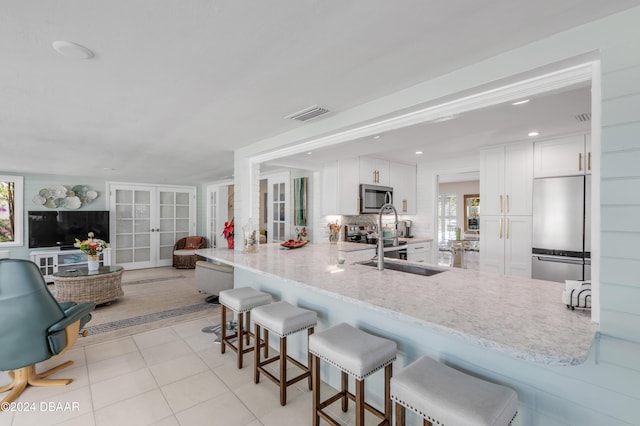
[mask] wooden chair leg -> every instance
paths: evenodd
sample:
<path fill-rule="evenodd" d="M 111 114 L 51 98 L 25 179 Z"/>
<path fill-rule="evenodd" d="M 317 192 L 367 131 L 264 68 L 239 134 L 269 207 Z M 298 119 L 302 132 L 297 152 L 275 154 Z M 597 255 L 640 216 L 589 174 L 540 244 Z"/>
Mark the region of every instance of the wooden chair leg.
<path fill-rule="evenodd" d="M 341 385 L 342 399 L 341 403 L 342 403 L 341 407 L 343 412 L 347 412 L 348 410 L 348 398 L 347 394 L 348 392 L 348 376 L 346 372 L 342 371 L 341 374 Z"/>
<path fill-rule="evenodd" d="M 251 329 L 250 324 L 250 311 L 247 311 L 246 314 L 246 324 L 244 328 L 244 329 L 247 333 L 245 336 L 246 341 L 246 345 L 249 346 L 250 342 L 250 333 L 249 333 Z"/>
<path fill-rule="evenodd" d="M 307 343 L 307 347 L 308 349 L 309 336 L 311 336 L 314 332 L 314 327 L 310 327 L 308 330 Z M 311 370 L 311 364 L 312 356 L 310 352 L 308 352 L 308 359 L 307 368 Z M 312 390 L 312 378 L 310 373 L 308 380 L 308 384 L 309 390 Z"/>
<path fill-rule="evenodd" d="M 391 423 L 392 404 L 390 396 L 390 380 L 392 376 L 392 365 L 390 362 L 385 368 L 385 390 L 384 411 L 386 423 L 390 425 Z"/>
<path fill-rule="evenodd" d="M 243 367 L 243 353 L 244 349 L 243 344 L 244 341 L 243 336 L 244 330 L 243 317 L 243 313 L 238 313 L 238 330 L 237 347 L 238 351 L 237 356 L 237 368 L 240 369 Z"/>
<path fill-rule="evenodd" d="M 397 401 L 395 404 L 395 426 L 405 426 L 405 407 L 399 403 Z"/>
<path fill-rule="evenodd" d="M 364 379 L 362 380 L 355 380 L 356 392 L 355 397 L 356 401 L 356 426 L 364 426 L 365 405 L 364 400 Z"/>
<path fill-rule="evenodd" d="M 319 359 L 315 355 L 311 355 L 311 360 L 312 392 L 312 400 L 313 422 L 312 421 L 313 426 L 319 426 L 320 419 L 318 415 L 318 410 L 320 403 L 320 372 Z"/>
<path fill-rule="evenodd" d="M 286 406 L 287 384 L 286 376 L 287 358 L 287 337 L 280 337 L 280 354 L 279 358 L 280 368 L 280 400 L 281 406 Z"/>
<path fill-rule="evenodd" d="M 259 367 L 261 361 L 260 356 L 261 352 L 259 349 L 259 339 L 258 337 L 256 344 L 257 349 L 255 350 L 254 363 L 254 383 L 258 384 L 260 380 L 260 376 Z M 254 331 L 255 336 L 260 336 L 260 325 L 255 322 Z"/>

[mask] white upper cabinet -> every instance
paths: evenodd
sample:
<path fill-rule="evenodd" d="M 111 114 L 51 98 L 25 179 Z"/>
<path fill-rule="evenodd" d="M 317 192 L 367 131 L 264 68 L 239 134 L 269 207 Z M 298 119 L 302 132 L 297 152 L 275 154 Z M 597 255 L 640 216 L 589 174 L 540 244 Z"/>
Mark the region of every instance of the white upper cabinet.
<path fill-rule="evenodd" d="M 587 174 L 591 174 L 591 140 L 590 135 L 577 135 L 545 141 L 539 141 L 534 144 L 534 176 L 537 178 L 544 177 L 565 176 Z"/>
<path fill-rule="evenodd" d="M 359 212 L 359 187 L 358 158 L 351 158 L 330 162 L 324 164 L 322 174 L 322 215 L 357 215 Z"/>
<path fill-rule="evenodd" d="M 361 184 L 369 184 L 385 186 L 390 186 L 390 161 L 367 157 L 359 157 L 359 179 Z"/>
<path fill-rule="evenodd" d="M 393 204 L 399 214 L 417 214 L 417 169 L 415 165 L 410 165 L 391 162 L 389 177 L 390 185 L 393 189 Z"/>
<path fill-rule="evenodd" d="M 481 161 L 480 168 L 480 191 L 482 211 L 480 215 L 532 215 L 532 205 L 533 148 L 531 143 L 523 143 L 496 147 L 482 150 L 480 156 Z"/>

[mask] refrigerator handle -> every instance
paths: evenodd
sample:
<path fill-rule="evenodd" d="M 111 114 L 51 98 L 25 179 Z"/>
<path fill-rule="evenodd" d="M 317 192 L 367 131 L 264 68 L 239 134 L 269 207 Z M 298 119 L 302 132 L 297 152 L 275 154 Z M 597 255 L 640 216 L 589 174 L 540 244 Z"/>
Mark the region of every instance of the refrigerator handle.
<path fill-rule="evenodd" d="M 583 264 L 584 262 L 582 259 L 578 260 L 571 259 L 565 258 L 547 257 L 541 256 L 536 256 L 538 261 L 552 262 L 557 263 L 567 263 L 579 265 Z"/>

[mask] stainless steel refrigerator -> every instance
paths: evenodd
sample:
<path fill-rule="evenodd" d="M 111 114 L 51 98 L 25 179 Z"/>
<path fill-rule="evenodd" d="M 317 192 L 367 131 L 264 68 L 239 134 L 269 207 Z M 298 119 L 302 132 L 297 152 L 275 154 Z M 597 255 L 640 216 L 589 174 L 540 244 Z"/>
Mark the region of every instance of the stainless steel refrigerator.
<path fill-rule="evenodd" d="M 590 235 L 589 230 L 590 176 L 570 176 L 534 179 L 533 194 L 532 278 L 561 282 L 568 280 L 590 280 Z"/>

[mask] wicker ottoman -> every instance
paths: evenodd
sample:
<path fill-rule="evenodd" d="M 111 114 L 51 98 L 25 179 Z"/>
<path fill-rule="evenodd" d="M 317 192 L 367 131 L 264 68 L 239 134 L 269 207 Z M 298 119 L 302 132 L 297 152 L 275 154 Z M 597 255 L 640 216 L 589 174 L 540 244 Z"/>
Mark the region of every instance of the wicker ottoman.
<path fill-rule="evenodd" d="M 55 297 L 59 302 L 72 301 L 77 303 L 88 302 L 92 302 L 98 305 L 113 301 L 124 295 L 121 285 L 121 279 L 124 268 L 119 265 L 101 267 L 96 273 L 89 273 L 87 269 L 80 269 L 55 273 L 53 277 L 55 289 Z"/>

